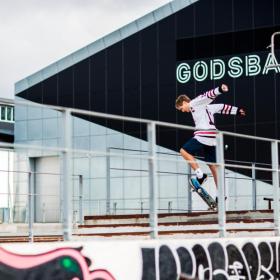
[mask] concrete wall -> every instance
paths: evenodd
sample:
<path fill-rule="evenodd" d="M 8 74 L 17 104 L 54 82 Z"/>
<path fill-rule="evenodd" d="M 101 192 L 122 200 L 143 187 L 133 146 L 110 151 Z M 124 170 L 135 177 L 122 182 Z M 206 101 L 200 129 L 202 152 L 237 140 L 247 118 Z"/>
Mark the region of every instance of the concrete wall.
<path fill-rule="evenodd" d="M 1 150 L 0 151 L 0 221 L 7 221 L 10 217 L 11 212 L 10 214 L 9 208 L 10 210 L 13 206 L 14 201 L 13 200 L 13 194 L 14 172 L 13 174 L 14 168 L 14 152 L 9 150 L 3 150 L 5 149 Z"/>
<path fill-rule="evenodd" d="M 44 276 L 44 279 L 69 279 L 129 280 L 162 280 L 195 279 L 277 279 L 280 271 L 279 262 L 279 238 L 268 237 L 262 238 L 208 239 L 173 240 L 119 241 L 114 240 L 102 241 L 62 243 L 36 244 L 18 244 L 4 245 L 0 247 L 0 279 L 13 279 L 12 275 L 17 275 L 18 280 L 28 277 L 38 279 Z M 20 254 L 21 256 L 10 254 L 12 253 Z"/>

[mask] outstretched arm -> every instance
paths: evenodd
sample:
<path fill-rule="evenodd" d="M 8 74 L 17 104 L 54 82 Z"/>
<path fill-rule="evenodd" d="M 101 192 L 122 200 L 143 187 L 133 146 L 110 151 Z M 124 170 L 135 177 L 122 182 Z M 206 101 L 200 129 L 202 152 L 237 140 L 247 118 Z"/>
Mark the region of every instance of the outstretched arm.
<path fill-rule="evenodd" d="M 222 84 L 222 85 L 214 89 L 208 91 L 198 96 L 191 101 L 190 104 L 192 106 L 208 105 L 209 104 L 220 94 L 228 92 L 228 86 L 224 84 Z"/>
<path fill-rule="evenodd" d="M 218 113 L 220 114 L 235 115 L 245 116 L 246 114 L 245 110 L 242 108 L 226 104 L 213 104 L 208 106 L 209 111 L 213 114 Z"/>

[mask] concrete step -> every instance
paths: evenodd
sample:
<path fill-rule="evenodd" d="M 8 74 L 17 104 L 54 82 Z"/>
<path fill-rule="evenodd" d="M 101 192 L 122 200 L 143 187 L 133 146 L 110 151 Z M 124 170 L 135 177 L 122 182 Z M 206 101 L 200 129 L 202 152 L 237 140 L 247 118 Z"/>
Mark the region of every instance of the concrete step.
<path fill-rule="evenodd" d="M 138 239 L 142 240 L 145 239 L 150 239 L 150 233 L 151 229 L 149 227 L 143 228 L 132 228 L 126 227 L 117 229 L 111 228 L 106 228 L 105 230 L 102 228 L 86 231 L 79 229 L 74 229 L 72 239 L 74 241 L 80 241 L 101 240 L 110 238 L 117 239 L 133 240 Z M 215 238 L 219 237 L 219 231 L 216 225 L 212 227 L 202 228 L 165 227 L 159 227 L 158 235 L 160 239 L 192 238 Z M 267 224 L 259 227 L 259 224 L 249 223 L 253 226 L 250 228 L 235 227 L 236 225 L 229 224 L 227 228 L 227 237 L 245 237 L 274 236 L 273 224 L 269 225 Z M 29 242 L 28 236 L 12 236 L 8 235 L 6 236 L 0 236 L 0 243 L 25 243 Z M 55 235 L 46 235 L 42 236 L 36 235 L 34 237 L 34 242 L 56 242 L 64 240 L 61 234 Z"/>
<path fill-rule="evenodd" d="M 137 236 L 148 237 L 151 230 L 149 224 L 148 215 L 109 215 L 105 216 L 85 216 L 85 225 L 79 225 L 78 229 L 74 230 L 75 236 L 86 237 L 122 237 Z M 175 213 L 159 214 L 158 219 L 158 226 L 159 236 L 186 237 L 217 237 L 219 232 L 218 220 L 218 216 L 217 212 L 203 211 L 205 212 L 185 213 Z M 251 236 L 274 235 L 273 212 L 270 210 L 260 210 L 258 211 L 230 211 L 226 213 L 226 228 L 229 235 L 240 236 Z"/>
<path fill-rule="evenodd" d="M 124 224 L 122 225 L 141 224 L 149 224 L 149 219 L 147 214 L 138 214 L 134 215 L 132 214 L 130 215 L 113 215 L 91 216 L 85 216 L 84 221 L 84 226 L 95 225 L 106 225 L 110 226 Z M 201 211 L 203 212 L 181 213 L 174 213 L 158 214 L 158 220 L 159 224 L 162 223 L 203 222 L 213 221 L 217 222 L 218 218 L 218 213 L 211 211 Z M 270 210 L 261 210 L 257 211 L 230 211 L 226 212 L 226 221 L 234 220 L 238 220 L 242 221 L 247 220 L 247 221 L 261 219 L 259 220 L 268 219 L 273 219 L 273 212 Z"/>
<path fill-rule="evenodd" d="M 0 243 L 20 243 L 29 242 L 29 240 L 28 236 L 1 236 L 0 239 Z M 62 241 L 63 239 L 62 235 L 48 235 L 46 236 L 34 236 L 33 242 L 55 242 Z"/>
<path fill-rule="evenodd" d="M 106 224 L 93 224 L 79 225 L 78 228 L 81 229 L 107 228 L 121 228 L 130 227 L 128 228 L 136 227 L 140 228 L 149 227 L 149 223 L 114 223 L 116 224 L 110 223 L 111 224 L 104 223 Z M 210 220 L 202 221 L 191 220 L 182 222 L 181 221 L 175 222 L 159 222 L 158 225 L 160 227 L 177 226 L 175 227 L 184 226 L 188 226 L 205 227 L 205 225 L 210 226 L 208 225 L 213 225 L 217 224 L 217 220 Z M 273 223 L 273 219 L 240 219 L 234 218 L 236 219 L 227 219 L 227 227 L 231 224 L 239 224 L 240 226 L 245 225 L 248 227 L 253 225 L 249 225 L 251 224 L 262 224 L 269 223 L 269 224 Z"/>
<path fill-rule="evenodd" d="M 106 216 L 86 216 L 84 225 L 73 225 L 73 240 L 82 240 L 114 238 L 131 239 L 129 238 L 149 239 L 151 230 L 149 223 L 148 215 L 108 215 Z M 159 238 L 202 238 L 219 237 L 218 217 L 217 212 L 203 211 L 205 212 L 185 213 L 173 213 L 159 214 L 158 221 L 158 228 Z M 274 236 L 273 212 L 270 210 L 260 210 L 258 211 L 231 211 L 226 213 L 226 222 L 227 236 Z M 28 224 L 0 224 L 0 242 L 4 243 L 11 242 L 28 242 Z M 35 242 L 52 242 L 62 240 L 62 233 L 63 231 L 62 224 L 56 223 L 50 224 L 41 224 L 35 223 L 33 229 Z"/>
<path fill-rule="evenodd" d="M 141 231 L 146 232 L 150 231 L 149 225 L 142 226 L 132 225 L 134 226 L 127 225 L 125 226 L 121 226 L 105 227 L 101 226 L 97 227 L 88 227 L 84 228 L 80 226 L 78 230 L 74 230 L 74 232 L 79 233 L 98 233 L 105 232 L 103 233 L 112 232 L 131 232 L 136 231 L 140 232 Z M 218 230 L 219 228 L 217 223 L 213 224 L 198 224 L 194 225 L 192 224 L 184 225 L 180 224 L 176 225 L 164 225 L 162 224 L 158 226 L 159 231 L 182 231 L 205 230 Z M 244 222 L 240 223 L 227 223 L 226 228 L 230 230 L 236 230 L 234 229 L 242 230 L 247 229 L 251 230 L 256 229 L 272 229 L 274 224 L 270 221 L 263 221 L 265 222 L 249 223 Z"/>

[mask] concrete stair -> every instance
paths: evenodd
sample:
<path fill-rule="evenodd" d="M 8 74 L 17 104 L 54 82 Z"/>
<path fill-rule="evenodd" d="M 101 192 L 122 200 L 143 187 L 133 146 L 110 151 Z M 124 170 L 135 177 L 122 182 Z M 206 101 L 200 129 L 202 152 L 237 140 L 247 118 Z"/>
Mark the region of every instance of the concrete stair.
<path fill-rule="evenodd" d="M 113 215 L 91 216 L 84 216 L 84 225 L 75 225 L 73 229 L 73 240 L 84 240 L 115 238 L 122 239 L 149 239 L 150 229 L 148 215 L 144 214 L 142 215 Z M 159 214 L 158 219 L 158 226 L 159 238 L 210 238 L 219 236 L 218 216 L 217 212 L 203 211 L 205 212 L 179 213 L 173 213 Z M 261 210 L 257 211 L 230 211 L 226 213 L 226 228 L 228 237 L 255 236 L 274 236 L 274 231 L 273 214 L 272 210 Z M 0 224 L 0 243 L 28 242 L 28 224 Z M 35 224 L 33 229 L 34 235 L 34 242 L 54 242 L 63 240 L 62 233 L 63 232 L 62 225 L 58 223 L 50 224 Z"/>
<path fill-rule="evenodd" d="M 29 240 L 28 236 L 1 236 L 0 239 L 0 243 L 24 243 L 29 242 Z M 51 235 L 41 236 L 35 235 L 37 236 L 34 236 L 33 242 L 54 242 L 63 241 L 63 236 L 61 235 Z"/>
<path fill-rule="evenodd" d="M 149 224 L 148 215 L 119 215 L 97 216 L 85 216 L 84 225 L 80 225 L 75 232 L 75 236 L 86 237 L 119 237 L 140 236 L 148 238 L 151 230 Z M 218 216 L 217 212 L 213 212 L 205 211 L 206 212 L 184 213 L 177 213 L 159 214 L 158 219 L 158 224 L 159 236 L 165 238 L 169 236 L 176 237 L 217 237 L 219 232 L 218 221 Z M 252 236 L 273 235 L 274 228 L 273 219 L 273 214 L 271 210 L 261 210 L 259 211 L 230 211 L 226 213 L 226 227 L 229 236 L 243 236 L 245 235 Z"/>

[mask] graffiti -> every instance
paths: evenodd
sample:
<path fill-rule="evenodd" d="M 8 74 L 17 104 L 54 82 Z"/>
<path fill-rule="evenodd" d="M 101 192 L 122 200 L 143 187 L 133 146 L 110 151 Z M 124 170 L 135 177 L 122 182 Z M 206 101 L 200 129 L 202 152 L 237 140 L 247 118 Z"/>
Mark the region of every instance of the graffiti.
<path fill-rule="evenodd" d="M 21 280 L 29 279 L 52 280 L 58 280 L 62 279 L 69 280 L 115 280 L 115 278 L 107 271 L 103 269 L 98 269 L 90 271 L 89 268 L 92 262 L 87 257 L 83 256 L 81 252 L 82 248 L 72 249 L 74 248 L 60 248 L 42 254 L 32 255 L 21 255 L 10 252 L 0 247 L 0 279 L 14 280 L 12 279 Z"/>
<path fill-rule="evenodd" d="M 179 279 L 183 280 L 198 279 L 228 280 L 262 280 L 260 279 L 280 280 L 280 263 L 279 259 L 280 253 L 280 249 L 279 242 L 263 242 L 245 242 L 239 245 L 231 243 L 214 242 L 205 244 L 198 244 L 176 247 L 162 245 L 158 248 L 142 248 L 142 280 L 153 280 L 157 279 L 164 280 L 175 280 Z"/>

